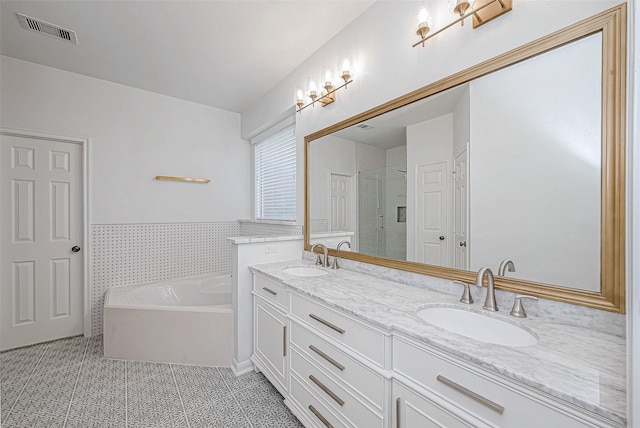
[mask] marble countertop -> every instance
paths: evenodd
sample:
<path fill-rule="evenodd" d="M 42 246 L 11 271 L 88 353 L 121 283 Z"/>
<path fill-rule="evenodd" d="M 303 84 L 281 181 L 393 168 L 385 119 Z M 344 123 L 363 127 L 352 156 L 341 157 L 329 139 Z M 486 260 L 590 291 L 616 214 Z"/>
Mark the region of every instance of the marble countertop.
<path fill-rule="evenodd" d="M 509 347 L 481 342 L 458 335 L 428 324 L 416 315 L 416 311 L 431 304 L 441 304 L 480 311 L 483 303 L 477 302 L 469 306 L 458 302 L 459 297 L 382 279 L 345 269 L 333 270 L 324 268 L 328 275 L 317 277 L 303 277 L 287 274 L 282 268 L 294 266 L 313 266 L 306 259 L 282 262 L 252 266 L 251 269 L 281 282 L 294 290 L 384 329 L 399 332 L 534 388 L 574 404 L 617 423 L 626 424 L 626 346 L 624 338 L 581 328 L 546 322 L 541 318 L 532 317 L 517 319 L 508 315 L 508 308 L 495 313 L 482 312 L 487 315 L 519 325 L 532 332 L 538 337 L 538 344 L 526 347 Z"/>

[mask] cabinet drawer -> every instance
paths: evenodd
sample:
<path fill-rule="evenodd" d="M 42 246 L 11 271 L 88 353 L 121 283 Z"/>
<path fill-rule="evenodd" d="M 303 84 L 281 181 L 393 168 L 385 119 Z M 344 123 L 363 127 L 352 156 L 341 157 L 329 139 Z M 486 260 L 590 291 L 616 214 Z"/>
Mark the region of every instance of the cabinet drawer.
<path fill-rule="evenodd" d="M 385 335 L 379 331 L 341 314 L 334 310 L 295 294 L 291 294 L 291 313 L 314 329 L 319 331 L 336 341 L 352 349 L 382 367 L 385 367 Z"/>
<path fill-rule="evenodd" d="M 305 414 L 308 420 L 312 421 L 313 427 L 324 428 L 339 428 L 348 426 L 335 415 L 330 410 L 308 391 L 301 381 L 299 381 L 297 376 L 291 374 L 290 379 L 290 399 L 296 402 Z"/>
<path fill-rule="evenodd" d="M 280 306 L 288 312 L 289 307 L 289 292 L 283 284 L 260 275 L 254 275 L 254 292 L 270 302 Z"/>
<path fill-rule="evenodd" d="M 372 428 L 383 426 L 383 417 L 367 407 L 362 401 L 331 378 L 320 371 L 295 348 L 292 348 L 290 360 L 291 372 L 295 372 L 305 387 L 323 402 L 328 407 L 348 421 L 354 426 Z"/>
<path fill-rule="evenodd" d="M 448 360 L 434 352 L 429 351 L 402 339 L 394 336 L 393 347 L 393 370 L 411 379 L 475 416 L 501 427 L 538 428 L 542 426 L 556 426 L 565 428 L 592 427 L 601 426 L 600 424 L 588 421 L 569 413 L 567 409 L 561 409 L 553 407 L 539 395 L 530 395 L 529 391 L 509 385 L 508 381 L 500 380 L 473 372 L 466 363 L 457 363 L 454 358 L 448 357 Z"/>
<path fill-rule="evenodd" d="M 394 380 L 393 383 L 393 419 L 395 422 L 394 428 L 439 428 L 443 427 L 452 428 L 467 428 L 480 426 L 480 424 L 473 424 L 469 423 L 437 403 L 419 394 Z"/>
<path fill-rule="evenodd" d="M 382 376 L 322 339 L 301 325 L 295 322 L 291 322 L 290 340 L 315 366 L 320 367 L 326 372 L 331 374 L 337 379 L 362 394 L 367 401 L 379 411 L 383 412 L 384 400 L 384 390 L 386 379 Z"/>

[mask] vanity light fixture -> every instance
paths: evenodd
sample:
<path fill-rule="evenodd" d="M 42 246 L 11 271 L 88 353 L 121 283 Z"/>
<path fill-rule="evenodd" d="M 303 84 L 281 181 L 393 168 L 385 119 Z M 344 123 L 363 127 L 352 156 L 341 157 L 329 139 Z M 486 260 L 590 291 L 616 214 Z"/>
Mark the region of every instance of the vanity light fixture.
<path fill-rule="evenodd" d="M 349 56 L 344 56 L 342 59 L 338 68 L 339 72 L 335 72 L 331 67 L 325 67 L 322 72 L 318 85 L 316 85 L 316 80 L 310 77 L 307 81 L 306 91 L 296 87 L 295 96 L 295 103 L 298 107 L 297 112 L 301 112 L 304 108 L 315 105 L 317 101 L 324 107 L 336 101 L 336 92 L 342 88 L 346 89 L 348 84 L 352 82 L 352 64 Z M 335 87 L 337 78 L 341 78 L 344 83 Z M 305 105 L 305 98 L 310 100 Z"/>
<path fill-rule="evenodd" d="M 421 39 L 411 46 L 415 47 L 421 44 L 424 48 L 426 40 L 427 40 L 458 23 L 464 24 L 464 20 L 472 15 L 473 19 L 473 27 L 474 29 L 512 10 L 512 6 L 513 0 L 456 0 L 455 6 L 453 12 L 461 17 L 442 28 L 427 36 L 430 30 L 429 25 L 429 15 L 426 8 L 422 7 L 418 13 L 418 23 L 416 33 Z"/>

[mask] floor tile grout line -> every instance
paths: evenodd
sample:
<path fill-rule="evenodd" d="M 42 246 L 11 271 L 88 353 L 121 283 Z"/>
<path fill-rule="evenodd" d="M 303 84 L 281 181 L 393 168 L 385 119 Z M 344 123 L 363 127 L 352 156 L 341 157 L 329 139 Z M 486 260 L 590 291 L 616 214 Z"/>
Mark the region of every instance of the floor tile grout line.
<path fill-rule="evenodd" d="M 216 367 L 216 369 L 227 388 L 233 399 L 238 405 L 238 407 L 249 424 L 251 428 L 255 427 L 254 426 L 251 420 L 246 413 L 232 390 L 224 377 L 220 371 L 220 367 Z"/>
<path fill-rule="evenodd" d="M 6 416 L 2 422 L 5 422 L 9 417 L 18 401 L 21 397 L 32 377 L 43 358 L 51 343 L 47 343 L 44 348 L 37 363 L 31 371 L 19 393 Z"/>
<path fill-rule="evenodd" d="M 90 339 L 88 337 L 85 344 L 84 352 L 83 350 L 82 360 L 80 364 L 72 392 L 69 402 L 63 425 L 63 428 L 66 427 L 69 415 L 73 402 L 73 400 L 82 370 L 86 357 L 86 353 L 88 348 Z"/>
<path fill-rule="evenodd" d="M 180 389 L 178 385 L 175 373 L 173 369 L 173 364 L 169 364 L 169 365 L 174 382 L 178 395 L 180 402 L 184 415 L 187 424 L 187 428 L 190 428 L 190 424 L 184 403 L 181 396 Z"/>

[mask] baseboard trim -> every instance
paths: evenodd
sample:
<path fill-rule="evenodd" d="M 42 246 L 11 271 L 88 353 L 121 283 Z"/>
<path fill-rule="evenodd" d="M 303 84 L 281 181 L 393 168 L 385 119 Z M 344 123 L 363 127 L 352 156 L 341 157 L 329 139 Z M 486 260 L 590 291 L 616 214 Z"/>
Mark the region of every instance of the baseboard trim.
<path fill-rule="evenodd" d="M 235 360 L 235 358 L 234 357 L 231 368 L 236 377 L 254 370 L 254 366 L 252 362 L 250 360 L 246 360 L 239 363 L 239 362 Z"/>

